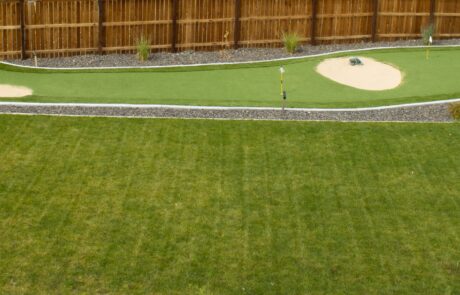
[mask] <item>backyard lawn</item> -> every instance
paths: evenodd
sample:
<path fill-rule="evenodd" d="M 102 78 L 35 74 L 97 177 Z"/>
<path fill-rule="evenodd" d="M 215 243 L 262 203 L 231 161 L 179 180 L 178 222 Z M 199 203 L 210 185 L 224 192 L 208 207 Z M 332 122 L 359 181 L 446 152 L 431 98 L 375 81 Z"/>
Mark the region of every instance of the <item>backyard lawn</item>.
<path fill-rule="evenodd" d="M 202 105 L 227 106 L 280 106 L 279 73 L 279 66 L 283 64 L 287 69 L 286 77 L 289 107 L 349 107 L 385 105 L 446 99 L 460 97 L 460 48 L 432 48 L 429 61 L 425 58 L 425 49 L 389 49 L 345 54 L 371 57 L 379 61 L 392 64 L 404 72 L 404 83 L 395 89 L 377 92 L 361 90 L 339 84 L 316 73 L 315 68 L 325 57 L 310 58 L 280 62 L 273 62 L 249 65 L 211 66 L 188 68 L 133 70 L 123 70 L 62 72 L 26 70 L 0 65 L 0 84 L 10 84 L 30 87 L 34 92 L 33 96 L 20 99 L 16 98 L 2 99 L 11 101 L 125 103 Z M 335 54 L 328 57 L 345 55 Z"/>
<path fill-rule="evenodd" d="M 435 124 L 266 122 L 142 119 L 33 117 L 0 115 L 0 294 L 45 294 L 49 293 L 160 294 L 460 294 L 460 124 Z M 33 83 L 54 77 L 70 82 L 87 76 L 76 75 L 17 74 Z M 112 75 L 113 81 L 139 74 Z M 391 58 L 387 60 L 406 62 L 403 56 Z M 439 51 L 432 56 L 441 59 L 444 51 Z M 90 74 L 101 83 L 103 75 Z M 2 71 L 2 77 L 16 74 Z M 377 56 L 385 59 L 386 52 Z"/>

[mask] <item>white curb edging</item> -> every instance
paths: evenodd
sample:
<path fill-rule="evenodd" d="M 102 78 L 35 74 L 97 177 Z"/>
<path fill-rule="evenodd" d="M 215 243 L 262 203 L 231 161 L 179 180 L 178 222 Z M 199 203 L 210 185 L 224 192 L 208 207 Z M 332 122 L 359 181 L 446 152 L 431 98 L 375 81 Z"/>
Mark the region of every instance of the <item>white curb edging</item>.
<path fill-rule="evenodd" d="M 75 107 L 98 108 L 117 108 L 152 109 L 156 108 L 159 109 L 179 109 L 202 110 L 262 110 L 272 111 L 275 110 L 280 110 L 280 108 L 268 107 L 248 107 L 214 106 L 173 105 L 151 104 L 120 104 L 84 103 L 45 103 L 23 102 L 10 102 L 0 101 L 0 106 L 35 107 Z M 393 109 L 412 107 L 424 106 L 458 102 L 460 102 L 460 98 L 456 98 L 452 99 L 426 102 L 402 104 L 396 105 L 358 108 L 286 108 L 286 111 L 313 112 L 352 112 L 373 111 Z"/>
<path fill-rule="evenodd" d="M 388 49 L 406 49 L 429 48 L 426 46 L 409 46 L 377 47 L 336 51 L 317 54 L 300 56 L 266 60 L 238 62 L 209 63 L 199 64 L 176 65 L 154 66 L 133 66 L 111 67 L 77 67 L 67 68 L 45 67 L 38 67 L 14 64 L 4 61 L 0 61 L 0 64 L 2 64 L 20 68 L 33 69 L 38 69 L 62 71 L 83 70 L 94 70 L 139 69 L 162 69 L 187 68 L 207 66 L 232 65 L 242 65 L 285 61 L 296 60 L 319 57 L 336 54 L 379 50 Z M 453 48 L 460 47 L 460 44 L 456 45 L 438 45 L 429 47 L 430 48 Z"/>
<path fill-rule="evenodd" d="M 64 117 L 87 118 L 108 118 L 131 119 L 161 119 L 184 120 L 205 120 L 228 121 L 266 121 L 275 122 L 284 121 L 279 119 L 259 118 L 253 118 L 249 119 L 243 118 L 204 118 L 196 117 L 198 118 L 172 117 L 167 116 L 161 117 L 153 117 L 131 116 L 109 115 L 88 115 L 66 114 L 40 113 L 2 113 L 0 110 L 0 115 L 9 115 L 32 116 Z M 309 120 L 293 119 L 288 122 L 327 122 L 332 123 L 336 122 L 345 123 L 373 123 L 377 124 L 384 123 L 399 123 L 422 124 L 452 124 L 453 122 L 424 121 L 413 121 L 393 120 L 383 121 L 361 120 L 342 120 L 324 119 L 326 120 L 313 119 Z"/>

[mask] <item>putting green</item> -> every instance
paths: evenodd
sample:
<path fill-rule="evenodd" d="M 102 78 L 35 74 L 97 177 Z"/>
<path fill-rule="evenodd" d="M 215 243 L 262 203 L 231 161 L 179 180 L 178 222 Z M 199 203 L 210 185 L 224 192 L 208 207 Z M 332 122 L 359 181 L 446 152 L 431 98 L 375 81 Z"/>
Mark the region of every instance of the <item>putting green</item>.
<path fill-rule="evenodd" d="M 327 56 L 280 62 L 270 62 L 247 65 L 234 65 L 153 69 L 113 70 L 57 71 L 21 69 L 4 65 L 0 65 L 0 83 L 30 87 L 34 92 L 33 96 L 2 100 L 44 102 L 135 103 L 232 106 L 280 106 L 278 67 L 283 64 L 286 68 L 288 99 L 288 107 L 359 107 L 439 100 L 460 97 L 460 48 L 432 48 L 429 61 L 425 57 L 425 49 L 389 49 L 359 52 L 360 56 L 369 57 L 398 67 L 404 74 L 404 82 L 395 89 L 377 92 L 362 90 L 339 84 L 319 75 L 314 69 L 324 59 L 337 56 L 349 56 L 354 54 L 332 54 Z"/>

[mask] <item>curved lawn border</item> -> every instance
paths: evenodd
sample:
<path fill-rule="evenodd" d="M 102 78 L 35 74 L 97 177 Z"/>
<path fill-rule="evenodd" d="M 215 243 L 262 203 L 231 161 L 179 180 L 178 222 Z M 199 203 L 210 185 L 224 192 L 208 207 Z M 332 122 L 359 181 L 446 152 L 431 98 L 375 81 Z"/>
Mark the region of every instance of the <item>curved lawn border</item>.
<path fill-rule="evenodd" d="M 156 108 L 200 110 L 245 110 L 249 111 L 254 110 L 279 111 L 281 107 L 248 107 L 226 106 L 212 106 L 174 105 L 152 104 L 115 104 L 105 103 L 107 104 L 99 103 L 49 103 L 27 102 L 16 102 L 0 101 L 0 106 L 26 106 L 33 107 L 38 106 L 61 107 L 90 107 L 109 108 L 107 107 L 116 108 L 126 108 L 147 109 Z M 285 110 L 303 112 L 357 112 L 382 110 L 424 106 L 460 102 L 460 98 L 452 98 L 454 99 L 432 101 L 426 102 L 401 104 L 395 105 L 371 107 L 347 108 L 287 108 Z"/>
<path fill-rule="evenodd" d="M 135 72 L 137 70 L 141 71 L 158 70 L 158 72 L 171 70 L 171 72 L 202 71 L 233 69 L 238 69 L 238 65 L 243 66 L 240 68 L 263 67 L 268 67 L 282 65 L 286 62 L 298 63 L 309 59 L 327 56 L 340 56 L 351 53 L 381 51 L 390 51 L 400 49 L 424 49 L 428 48 L 441 50 L 444 49 L 455 49 L 460 48 L 460 44 L 453 44 L 451 45 L 421 46 L 387 46 L 345 50 L 334 51 L 316 54 L 283 58 L 268 60 L 201 64 L 179 65 L 127 67 L 83 67 L 69 68 L 37 67 L 20 65 L 3 61 L 0 61 L 0 70 L 11 71 L 21 71 L 35 73 L 49 73 L 78 72 L 82 73 L 89 72 L 114 73 L 127 70 Z M 203 110 L 238 111 L 279 111 L 279 108 L 273 107 L 204 106 L 182 105 L 142 104 L 125 104 L 109 103 L 105 104 L 97 103 L 45 103 L 4 101 L 0 101 L 0 106 L 33 107 L 57 107 L 108 108 L 125 108 L 148 109 L 157 108 L 182 110 Z M 371 107 L 323 108 L 287 108 L 287 110 L 294 112 L 363 112 L 385 110 L 410 107 L 411 108 L 445 104 L 459 101 L 460 98 L 451 98 L 440 100 L 434 100 L 412 103 L 404 103 Z"/>
<path fill-rule="evenodd" d="M 217 70 L 219 66 L 246 65 L 252 65 L 278 63 L 285 61 L 300 61 L 304 59 L 327 56 L 331 56 L 340 54 L 360 52 L 384 50 L 387 49 L 424 49 L 428 48 L 432 49 L 453 48 L 459 48 L 460 45 L 447 45 L 425 46 L 414 46 L 374 47 L 358 49 L 343 50 L 323 53 L 310 55 L 298 56 L 267 60 L 236 62 L 210 63 L 198 64 L 173 65 L 157 66 L 134 66 L 112 67 L 70 67 L 65 68 L 49 67 L 39 67 L 20 65 L 4 61 L 0 61 L 0 64 L 15 68 L 34 70 L 44 70 L 60 72 L 61 71 L 68 71 L 115 70 L 121 70 L 154 69 L 180 69 L 189 68 L 212 67 L 216 67 Z"/>
<path fill-rule="evenodd" d="M 444 123 L 453 122 L 448 110 L 450 103 L 460 101 L 460 98 L 450 100 L 380 107 L 349 109 L 304 109 L 298 108 L 281 110 L 280 108 L 248 107 L 212 107 L 161 105 L 104 104 L 58 103 L 0 102 L 0 114 L 44 115 L 63 116 L 98 117 L 150 118 L 210 119 L 239 120 L 273 120 L 316 121 L 366 122 L 439 122 Z"/>

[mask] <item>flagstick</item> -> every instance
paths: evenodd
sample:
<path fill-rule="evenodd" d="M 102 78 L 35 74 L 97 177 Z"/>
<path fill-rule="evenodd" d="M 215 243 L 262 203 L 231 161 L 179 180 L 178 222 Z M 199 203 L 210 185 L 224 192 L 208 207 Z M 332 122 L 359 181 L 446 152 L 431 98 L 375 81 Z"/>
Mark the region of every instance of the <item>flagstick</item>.
<path fill-rule="evenodd" d="M 430 48 L 433 42 L 433 39 L 431 35 L 429 38 L 429 42 L 426 52 L 426 59 L 428 60 L 430 56 Z"/>
<path fill-rule="evenodd" d="M 283 66 L 281 66 L 280 69 L 280 94 L 282 98 L 282 108 L 283 112 L 285 110 L 285 106 L 286 102 L 285 103 L 286 98 L 285 83 L 284 78 L 285 70 Z"/>
<path fill-rule="evenodd" d="M 280 93 L 281 97 L 283 95 L 284 87 L 284 76 L 285 70 L 283 66 L 281 67 L 280 68 Z"/>

